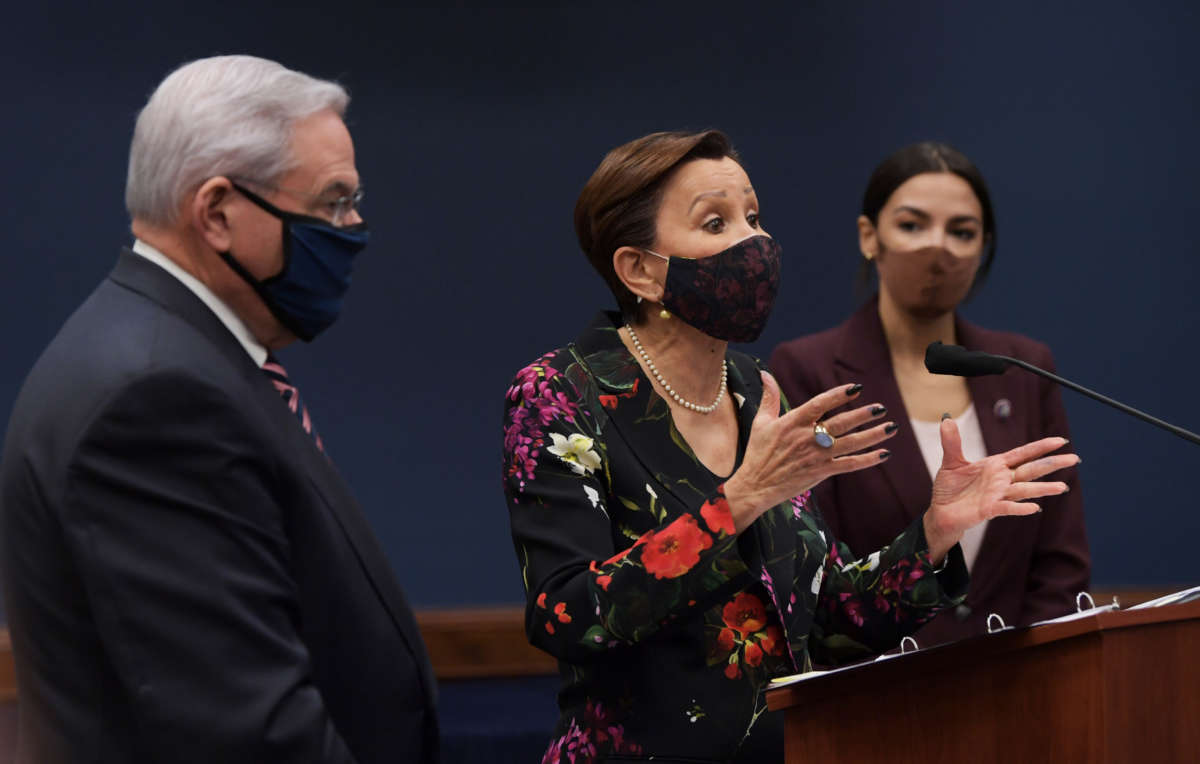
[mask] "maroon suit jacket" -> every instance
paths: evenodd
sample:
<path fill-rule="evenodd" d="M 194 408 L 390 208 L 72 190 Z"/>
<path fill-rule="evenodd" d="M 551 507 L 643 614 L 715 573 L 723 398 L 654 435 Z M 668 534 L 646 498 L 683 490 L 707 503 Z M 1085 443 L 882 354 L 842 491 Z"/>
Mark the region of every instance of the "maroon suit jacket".
<path fill-rule="evenodd" d="M 862 402 L 877 401 L 888 407 L 888 418 L 902 426 L 887 445 L 893 456 L 879 467 L 826 479 L 813 490 L 818 506 L 837 537 L 857 553 L 885 546 L 927 508 L 931 497 L 931 482 L 892 371 L 890 356 L 874 297 L 839 327 L 780 344 L 772 354 L 769 366 L 793 407 L 832 387 L 857 381 L 864 386 Z M 1039 500 L 1044 512 L 1033 516 L 995 518 L 990 522 L 973 568 L 967 602 L 941 614 L 914 636 L 922 647 L 984 633 L 988 613 L 999 613 L 1007 624 L 1027 624 L 1073 611 L 1075 595 L 1089 586 L 1090 562 L 1077 474 L 1073 469 L 1054 477 L 1068 483 L 1068 494 Z M 988 454 L 997 454 L 1034 439 L 1053 435 L 1070 436 L 1058 386 L 1017 368 L 1002 375 L 970 378 L 968 384 Z M 1055 368 L 1049 347 L 1021 335 L 991 331 L 973 325 L 955 315 L 957 340 L 965 348 L 1016 357 L 1049 371 Z"/>

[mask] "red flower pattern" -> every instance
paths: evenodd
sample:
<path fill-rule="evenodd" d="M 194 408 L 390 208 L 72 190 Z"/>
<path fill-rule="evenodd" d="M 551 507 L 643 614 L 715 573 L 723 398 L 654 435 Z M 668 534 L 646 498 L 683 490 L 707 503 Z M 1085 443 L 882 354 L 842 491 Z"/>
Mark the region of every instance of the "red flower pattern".
<path fill-rule="evenodd" d="M 730 508 L 728 503 L 723 495 L 715 499 L 704 502 L 700 511 L 707 526 L 714 533 L 732 535 L 736 532 Z"/>
<path fill-rule="evenodd" d="M 718 646 L 725 652 L 731 652 L 735 647 L 735 633 L 733 629 L 727 627 L 722 629 L 718 637 Z"/>
<path fill-rule="evenodd" d="M 523 569 L 535 603 L 534 644 L 561 648 L 584 644 L 589 649 L 620 649 L 644 627 L 684 628 L 706 642 L 707 685 L 738 690 L 723 695 L 744 698 L 743 687 L 760 688 L 767 678 L 787 668 L 791 660 L 788 637 L 803 641 L 804 615 L 819 606 L 827 634 L 849 634 L 872 647 L 894 619 L 905 629 L 928 619 L 934 608 L 905 598 L 914 585 L 938 591 L 917 533 L 907 535 L 883 557 L 883 568 L 844 567 L 833 539 L 806 491 L 771 515 L 774 559 L 782 559 L 795 539 L 795 572 L 784 565 L 750 569 L 743 592 L 732 591 L 715 601 L 712 586 L 739 573 L 719 551 L 726 552 L 735 534 L 728 504 L 721 491 L 696 498 L 683 515 L 670 499 L 647 510 L 645 499 L 618 501 L 620 495 L 639 496 L 642 477 L 631 483 L 605 478 L 606 506 L 618 545 L 606 563 L 595 552 L 585 557 L 595 585 L 569 592 L 553 584 L 561 563 L 537 544 L 544 530 L 536 522 L 557 497 L 572 495 L 584 506 L 577 475 L 547 469 L 550 432 L 592 435 L 607 464 L 604 437 L 595 425 L 614 410 L 623 414 L 631 393 L 587 386 L 587 378 L 564 353 L 543 359 L 520 373 L 510 390 L 505 430 L 505 474 L 515 522 L 535 529 L 523 534 L 528 544 Z M 619 722 L 639 718 L 637 733 L 642 749 L 662 747 L 647 722 L 656 710 L 617 690 L 602 699 L 589 690 L 608 691 L 609 685 L 590 662 L 574 665 L 587 695 L 567 708 L 545 761 L 582 764 L 617 753 L 636 751 Z M 697 736 L 710 735 L 729 709 L 721 700 L 708 703 L 689 718 Z M 668 699 L 666 687 L 654 696 L 664 713 L 678 714 L 685 689 Z M 596 365 L 608 369 L 624 362 L 614 378 L 630 379 L 637 362 L 625 357 Z M 630 529 L 651 527 L 664 510 L 671 513 L 653 530 L 634 540 L 619 541 Z M 823 564 L 826 584 L 810 595 L 816 567 Z M 645 624 L 634 618 L 611 619 L 614 613 L 646 615 Z M 698 605 L 704 613 L 691 621 L 689 616 Z M 668 420 L 654 420 L 666 434 Z M 567 601 L 548 600 L 549 590 Z"/>
<path fill-rule="evenodd" d="M 617 564 L 625 559 L 634 549 L 647 543 L 653 536 L 654 532 L 650 531 L 637 539 L 632 547 L 623 550 L 602 563 L 605 567 Z"/>
<path fill-rule="evenodd" d="M 634 379 L 631 389 L 625 393 L 599 395 L 598 398 L 601 405 L 605 408 L 611 410 L 615 410 L 619 403 L 619 399 L 628 399 L 636 396 L 638 388 L 639 379 Z"/>
<path fill-rule="evenodd" d="M 591 561 L 589 564 L 589 571 L 596 574 L 596 583 L 605 591 L 607 591 L 612 579 L 612 575 L 608 574 L 602 574 L 595 561 Z"/>
<path fill-rule="evenodd" d="M 723 627 L 717 635 L 715 659 L 725 661 L 724 675 L 730 679 L 739 679 L 743 676 L 742 665 L 757 669 L 761 665 L 766 655 L 781 656 L 785 654 L 786 645 L 781 628 L 774 623 L 768 624 L 768 612 L 762 600 L 757 596 L 748 592 L 741 592 L 722 608 Z"/>
<path fill-rule="evenodd" d="M 723 608 L 722 616 L 725 624 L 737 630 L 743 639 L 748 635 L 763 628 L 766 621 L 766 612 L 762 601 L 756 596 L 749 592 L 741 592 Z"/>
<path fill-rule="evenodd" d="M 751 666 L 759 666 L 762 660 L 763 651 L 759 644 L 752 642 L 748 642 L 745 646 L 744 652 L 746 663 Z"/>
<path fill-rule="evenodd" d="M 691 515 L 682 515 L 662 530 L 649 532 L 642 537 L 645 541 L 645 547 L 642 553 L 641 562 L 647 572 L 660 579 L 676 578 L 685 574 L 699 562 L 701 551 L 712 546 L 712 537 L 701 529 Z"/>
<path fill-rule="evenodd" d="M 764 634 L 759 640 L 759 644 L 766 653 L 773 655 L 782 655 L 785 646 L 781 629 L 777 626 L 773 625 L 768 625 Z"/>

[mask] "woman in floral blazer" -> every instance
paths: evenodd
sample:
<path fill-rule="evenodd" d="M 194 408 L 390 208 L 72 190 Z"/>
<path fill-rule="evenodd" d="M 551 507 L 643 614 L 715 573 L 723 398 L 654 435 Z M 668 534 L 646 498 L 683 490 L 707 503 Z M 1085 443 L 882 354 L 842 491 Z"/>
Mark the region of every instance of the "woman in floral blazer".
<path fill-rule="evenodd" d="M 723 271 L 697 275 L 680 268 L 688 284 L 648 267 L 631 271 L 603 236 L 591 210 L 613 211 L 594 187 L 613 188 L 623 171 L 656 174 L 631 193 L 627 182 L 616 194 L 648 193 L 658 203 L 648 241 L 661 246 L 673 211 L 684 209 L 697 191 L 715 204 L 750 204 L 733 192 L 749 186 L 723 134 L 710 133 L 649 135 L 611 152 L 581 196 L 576 218 L 582 244 L 603 274 L 608 259 L 628 293 L 614 289 L 625 315 L 604 313 L 570 346 L 549 353 L 520 371 L 506 395 L 504 477 L 515 545 L 528 598 L 527 627 L 530 642 L 558 658 L 564 686 L 558 698 L 562 716 L 543 762 L 629 761 L 779 762 L 782 756 L 782 724 L 766 710 L 762 692 L 769 678 L 884 650 L 965 594 L 967 575 L 955 542 L 961 531 L 988 515 L 1037 511 L 1022 500 L 1055 492 L 1060 483 L 1027 482 L 1075 461 L 1073 454 L 1027 463 L 1063 442 L 1055 438 L 976 463 L 956 463 L 951 442 L 932 509 L 883 549 L 859 559 L 832 538 L 805 488 L 827 475 L 878 464 L 888 452 L 866 450 L 895 431 L 886 425 L 857 430 L 885 413 L 868 406 L 827 419 L 830 448 L 814 442 L 818 417 L 860 393 L 855 387 L 836 388 L 783 416 L 777 388 L 757 362 L 712 338 L 742 336 L 747 325 L 759 329 L 775 288 L 757 288 L 779 270 L 764 232 L 719 254 Z M 725 372 L 713 406 L 690 403 L 682 393 L 704 388 L 687 382 L 683 352 L 691 332 L 723 351 L 708 368 Z M 670 324 L 673 344 L 655 344 L 657 367 L 648 353 L 657 337 L 646 316 Z M 712 240 L 711 248 L 736 239 L 736 230 Z M 732 466 L 721 478 L 705 464 Z"/>

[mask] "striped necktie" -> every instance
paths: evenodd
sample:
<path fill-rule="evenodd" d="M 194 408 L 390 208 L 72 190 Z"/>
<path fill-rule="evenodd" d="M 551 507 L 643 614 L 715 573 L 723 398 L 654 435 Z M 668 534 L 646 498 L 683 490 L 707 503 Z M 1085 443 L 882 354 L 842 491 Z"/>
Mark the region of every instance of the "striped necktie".
<path fill-rule="evenodd" d="M 286 370 L 273 355 L 269 355 L 262 368 L 264 373 L 272 383 L 291 412 L 296 415 L 303 430 L 313 438 L 318 449 L 324 453 L 322 440 L 314 426 L 307 408 L 301 399 L 298 389 L 290 383 Z"/>

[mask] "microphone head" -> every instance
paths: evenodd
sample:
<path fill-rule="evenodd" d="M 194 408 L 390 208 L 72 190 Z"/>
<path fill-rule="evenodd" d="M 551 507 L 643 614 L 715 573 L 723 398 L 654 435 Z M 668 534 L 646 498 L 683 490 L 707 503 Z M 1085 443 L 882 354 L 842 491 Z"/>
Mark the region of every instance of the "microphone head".
<path fill-rule="evenodd" d="M 928 371 L 935 374 L 952 375 L 969 377 L 1004 373 L 1009 362 L 1003 358 L 979 351 L 970 351 L 958 345 L 946 345 L 940 342 L 933 342 L 927 348 L 925 356 L 925 365 Z"/>

